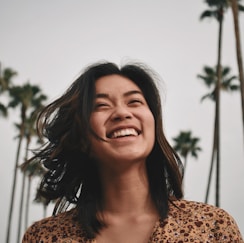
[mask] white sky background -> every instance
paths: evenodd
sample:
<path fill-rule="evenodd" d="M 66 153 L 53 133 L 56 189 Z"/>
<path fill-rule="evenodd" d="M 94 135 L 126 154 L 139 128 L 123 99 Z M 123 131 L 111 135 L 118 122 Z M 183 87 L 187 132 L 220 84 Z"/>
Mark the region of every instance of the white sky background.
<path fill-rule="evenodd" d="M 52 100 L 64 92 L 80 71 L 88 64 L 104 59 L 119 64 L 131 60 L 138 60 L 147 64 L 157 71 L 164 80 L 163 91 L 165 95 L 163 100 L 165 131 L 170 142 L 182 130 L 192 130 L 193 135 L 201 138 L 200 145 L 203 150 L 199 155 L 199 160 L 189 158 L 185 182 L 185 199 L 203 201 L 206 187 L 211 154 L 212 141 L 214 104 L 208 100 L 200 104 L 200 98 L 209 91 L 196 76 L 201 73 L 204 65 L 215 66 L 217 58 L 217 34 L 218 28 L 216 20 L 209 20 L 199 21 L 199 16 L 208 6 L 201 0 L 152 0 L 102 0 L 72 1 L 55 0 L 49 1 L 45 0 L 39 1 L 28 0 L 16 1 L 0 0 L 0 60 L 4 67 L 10 67 L 18 71 L 19 75 L 14 80 L 14 84 L 21 84 L 29 80 L 33 84 L 40 85 L 44 93 Z M 235 218 L 244 236 L 244 194 L 243 190 L 244 180 L 244 157 L 239 94 L 221 94 L 221 206 Z M 4 242 L 5 238 L 15 155 L 17 142 L 14 138 L 16 134 L 13 123 L 19 121 L 18 113 L 12 111 L 8 120 L 0 119 L 0 189 L 1 193 L 0 200 L 0 242 Z M 230 8 L 225 19 L 223 33 L 223 64 L 232 67 L 233 74 L 237 74 L 234 33 L 232 17 Z M 31 209 L 30 222 L 42 218 L 42 206 L 33 205 Z M 15 234 L 17 230 L 17 208 L 14 212 L 11 242 L 16 242 Z M 242 44 L 242 50 L 244 50 L 244 13 L 240 18 Z M 210 204 L 214 204 L 214 188 L 212 187 Z M 20 188 L 20 180 L 18 180 L 18 199 Z"/>

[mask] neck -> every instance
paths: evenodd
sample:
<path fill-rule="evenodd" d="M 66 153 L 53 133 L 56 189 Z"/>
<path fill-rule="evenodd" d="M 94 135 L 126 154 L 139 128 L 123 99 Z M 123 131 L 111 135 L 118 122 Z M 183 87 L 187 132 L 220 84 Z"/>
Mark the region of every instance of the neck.
<path fill-rule="evenodd" d="M 107 169 L 101 172 L 103 196 L 103 207 L 104 213 L 107 213 L 117 215 L 127 215 L 129 216 L 138 215 L 155 212 L 155 208 L 150 195 L 148 178 L 145 163 L 143 165 L 137 166 L 124 171 L 110 171 Z"/>

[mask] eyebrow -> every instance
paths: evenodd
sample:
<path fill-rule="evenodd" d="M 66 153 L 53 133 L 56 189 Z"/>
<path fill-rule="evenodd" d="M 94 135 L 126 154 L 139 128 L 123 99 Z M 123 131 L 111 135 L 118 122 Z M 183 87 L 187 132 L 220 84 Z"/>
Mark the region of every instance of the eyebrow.
<path fill-rule="evenodd" d="M 138 94 L 143 95 L 143 93 L 139 90 L 133 90 L 129 91 L 123 94 L 124 97 L 127 97 L 134 94 Z M 109 98 L 109 94 L 105 93 L 99 93 L 94 97 L 99 98 Z"/>

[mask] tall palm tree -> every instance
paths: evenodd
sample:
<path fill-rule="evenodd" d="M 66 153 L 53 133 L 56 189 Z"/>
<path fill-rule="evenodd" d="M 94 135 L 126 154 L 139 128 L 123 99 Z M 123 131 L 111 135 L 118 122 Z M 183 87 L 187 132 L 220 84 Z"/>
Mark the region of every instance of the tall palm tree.
<path fill-rule="evenodd" d="M 225 10 L 229 7 L 229 3 L 228 0 L 205 0 L 205 1 L 210 8 L 210 9 L 206 10 L 201 14 L 200 18 L 201 20 L 208 17 L 212 17 L 212 18 L 216 19 L 219 25 L 218 34 L 218 40 L 217 63 L 217 79 L 215 95 L 216 99 L 215 104 L 215 116 L 214 129 L 213 154 L 215 154 L 216 158 L 216 200 L 215 202 L 216 206 L 220 206 L 220 92 L 221 70 L 221 65 L 222 43 L 222 39 L 223 19 Z"/>
<path fill-rule="evenodd" d="M 239 76 L 241 96 L 242 112 L 243 130 L 243 134 L 244 132 L 244 77 L 243 62 L 242 58 L 241 41 L 240 33 L 239 20 L 239 11 L 244 11 L 244 6 L 240 5 L 238 0 L 231 0 L 231 4 L 232 12 L 234 23 L 235 33 L 236 47 L 237 65 L 238 63 Z"/>
<path fill-rule="evenodd" d="M 37 108 L 38 109 L 33 112 L 30 115 L 26 120 L 25 125 L 25 130 L 24 137 L 26 141 L 26 144 L 24 161 L 28 161 L 28 153 L 30 148 L 30 144 L 33 137 L 37 135 L 36 132 L 35 125 L 39 108 L 40 108 L 44 105 L 42 105 L 42 100 L 46 98 L 44 96 L 43 99 L 39 99 L 36 102 L 35 107 Z M 30 173 L 32 173 L 33 174 L 37 172 L 32 171 L 30 172 L 29 169 L 33 170 L 33 165 L 32 167 L 28 166 L 25 170 L 24 168 L 26 168 L 24 166 L 20 166 L 21 169 L 23 173 L 22 178 L 22 183 L 20 197 L 19 215 L 18 226 L 17 242 L 21 241 L 20 240 L 21 233 L 22 227 L 22 217 L 24 209 L 23 207 L 24 205 L 24 199 L 26 186 L 26 180 L 28 176 L 28 186 L 27 190 L 30 190 Z M 25 214 L 25 230 L 28 223 L 28 212 L 26 212 L 27 216 Z M 26 203 L 29 207 L 29 201 L 27 202 L 30 192 L 31 191 L 27 191 L 26 202 Z M 29 210 L 29 208 L 25 208 L 25 210 Z M 18 128 L 20 128 L 20 125 L 17 125 Z M 40 142 L 39 138 L 37 141 Z M 38 104 L 40 101 L 39 106 Z M 36 107 L 38 105 L 39 107 Z"/>
<path fill-rule="evenodd" d="M 11 85 L 12 85 L 12 81 L 13 77 L 17 75 L 17 72 L 10 68 L 6 68 L 3 70 L 2 71 L 2 66 L 0 62 L 0 95 L 8 91 Z M 0 103 L 0 116 L 6 117 L 7 115 L 7 109 L 6 105 L 1 102 Z"/>
<path fill-rule="evenodd" d="M 200 139 L 196 137 L 192 137 L 192 135 L 191 131 L 181 131 L 178 136 L 174 137 L 173 139 L 175 143 L 174 148 L 184 159 L 184 169 L 186 169 L 188 156 L 190 155 L 195 158 L 198 158 L 198 152 L 202 150 L 198 145 Z"/>
<path fill-rule="evenodd" d="M 201 98 L 201 102 L 202 101 L 208 98 L 213 101 L 216 102 L 216 84 L 218 81 L 218 69 L 217 67 L 213 68 L 206 65 L 203 69 L 204 74 L 199 74 L 197 77 L 201 79 L 204 83 L 210 90 L 210 92 L 205 95 Z M 230 92 L 238 90 L 240 88 L 239 84 L 234 81 L 237 81 L 237 76 L 233 75 L 230 74 L 231 70 L 229 67 L 223 67 L 221 72 L 220 89 L 227 92 Z M 212 175 L 213 169 L 216 153 L 216 147 L 217 131 L 218 130 L 214 129 L 213 143 L 211 159 L 209 175 L 207 188 L 205 197 L 205 201 L 207 204 L 208 200 L 209 194 Z M 217 124 L 216 123 L 216 118 L 215 121 L 215 129 Z"/>
<path fill-rule="evenodd" d="M 35 125 L 37 118 L 38 112 L 43 106 L 42 102 L 46 100 L 46 96 L 42 94 L 37 97 L 34 98 L 32 106 L 33 110 L 29 116 L 26 120 L 25 124 L 25 128 L 24 137 L 26 141 L 25 155 L 25 159 L 23 160 L 27 161 L 28 157 L 28 154 L 32 138 L 37 135 L 36 132 Z M 20 202 L 19 213 L 19 224 L 18 222 L 19 228 L 18 226 L 17 242 L 19 242 L 20 241 L 22 225 L 22 221 L 24 197 L 25 188 L 26 176 L 27 171 L 23 169 L 22 181 L 22 185 L 21 192 L 20 196 L 21 196 Z M 40 142 L 39 138 L 37 141 Z M 29 192 L 26 193 L 29 194 Z"/>
<path fill-rule="evenodd" d="M 35 85 L 31 85 L 27 83 L 22 86 L 14 86 L 9 89 L 10 98 L 9 107 L 14 108 L 19 107 L 20 109 L 20 119 L 18 139 L 18 143 L 15 162 L 14 169 L 13 183 L 12 185 L 10 205 L 7 230 L 6 243 L 10 243 L 10 237 L 12 218 L 13 207 L 15 198 L 16 183 L 17 179 L 17 172 L 19 161 L 20 152 L 22 143 L 25 133 L 25 127 L 26 119 L 28 115 L 28 113 L 31 113 L 37 109 L 36 104 L 38 100 L 41 100 L 46 98 L 46 96 L 41 93 L 41 89 L 37 86 Z"/>

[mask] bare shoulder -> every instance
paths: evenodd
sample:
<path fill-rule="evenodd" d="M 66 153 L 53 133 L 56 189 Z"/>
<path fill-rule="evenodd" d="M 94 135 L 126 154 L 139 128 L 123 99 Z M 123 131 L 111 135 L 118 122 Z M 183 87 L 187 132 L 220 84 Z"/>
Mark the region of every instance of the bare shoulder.
<path fill-rule="evenodd" d="M 49 217 L 36 222 L 30 226 L 24 234 L 22 243 L 33 242 L 67 242 L 68 239 L 70 243 L 71 242 L 87 242 L 82 240 L 85 239 L 82 229 L 77 220 L 77 214 L 75 209 Z"/>
<path fill-rule="evenodd" d="M 242 238 L 241 234 L 235 221 L 231 215 L 224 210 L 220 208 L 211 205 L 198 202 L 189 201 L 185 200 L 176 200 L 170 203 L 170 208 L 168 218 L 162 222 L 159 228 L 159 232 L 173 232 L 184 240 L 193 240 L 193 242 L 201 242 L 201 239 L 208 239 L 208 242 L 236 242 L 240 243 L 244 242 Z"/>

